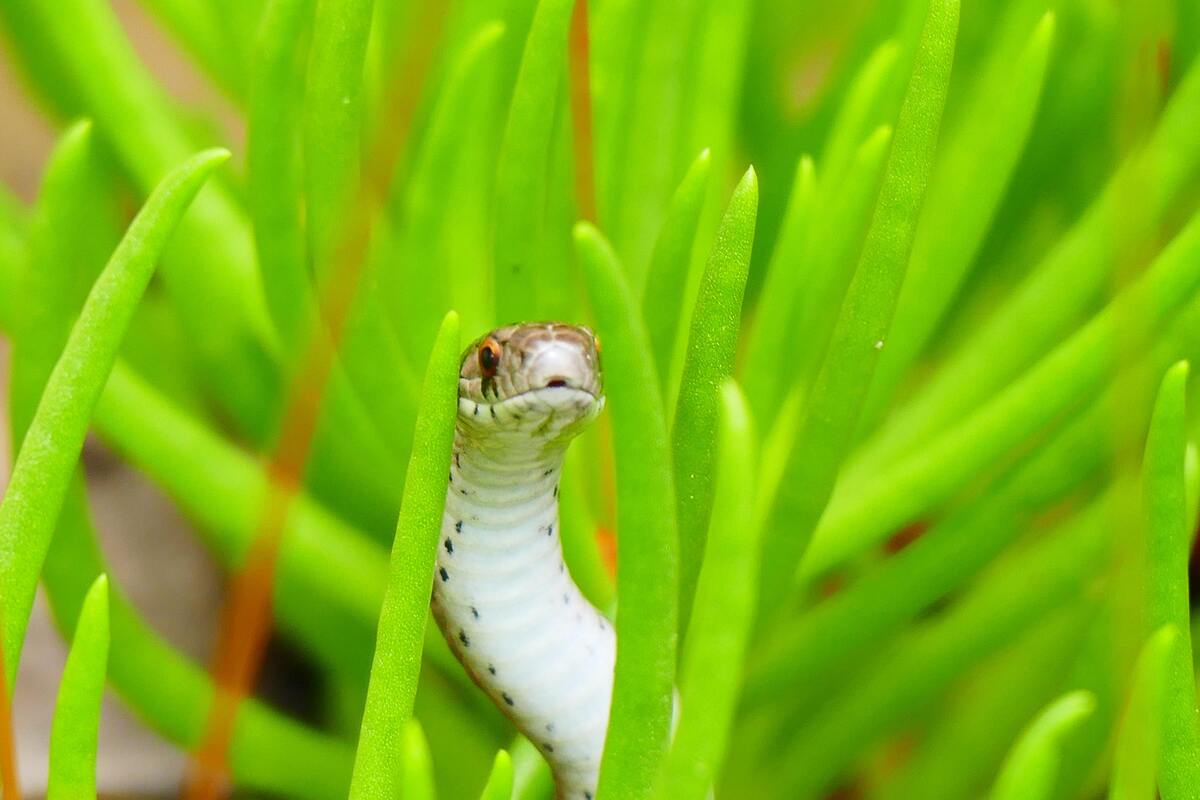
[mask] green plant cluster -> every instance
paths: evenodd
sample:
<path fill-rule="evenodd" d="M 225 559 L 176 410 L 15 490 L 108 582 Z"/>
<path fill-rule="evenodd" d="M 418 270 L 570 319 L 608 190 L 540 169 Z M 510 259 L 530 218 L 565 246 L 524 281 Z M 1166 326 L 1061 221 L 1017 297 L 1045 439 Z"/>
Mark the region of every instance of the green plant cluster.
<path fill-rule="evenodd" d="M 247 791 L 297 798 L 550 798 L 545 762 L 480 695 L 426 620 L 463 343 L 499 323 L 550 318 L 594 325 L 603 343 L 608 413 L 569 453 L 560 502 L 564 555 L 587 597 L 615 618 L 619 647 L 600 798 L 821 798 L 842 787 L 885 800 L 1200 797 L 1200 749 L 1188 566 L 1200 487 L 1187 363 L 1200 354 L 1200 5 L 1188 0 L 880 0 L 876 2 L 624 0 L 145 0 L 141 2 L 242 117 L 246 142 L 224 142 L 215 122 L 175 102 L 139 58 L 107 0 L 0 0 L 5 53 L 61 133 L 32 208 L 0 189 L 0 327 L 12 346 L 9 405 L 15 464 L 0 510 L 0 642 L 10 689 L 39 583 L 71 647 L 51 735 L 49 797 L 95 797 L 96 726 L 105 683 L 152 729 L 189 752 L 205 742 L 217 693 L 211 675 L 154 632 L 106 569 L 78 459 L 89 429 L 165 491 L 231 574 L 254 561 L 265 519 L 281 518 L 271 597 L 276 627 L 321 673 L 321 725 L 305 725 L 251 697 L 238 705 L 226 758 L 233 784 Z M 297 487 L 274 467 L 297 445 L 304 449 Z M 615 580 L 596 532 L 617 531 Z"/>

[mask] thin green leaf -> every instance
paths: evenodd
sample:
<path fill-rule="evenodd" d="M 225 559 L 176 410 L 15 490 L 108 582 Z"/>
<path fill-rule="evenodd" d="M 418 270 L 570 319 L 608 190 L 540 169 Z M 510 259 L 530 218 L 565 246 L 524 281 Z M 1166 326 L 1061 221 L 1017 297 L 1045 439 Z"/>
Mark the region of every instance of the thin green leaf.
<path fill-rule="evenodd" d="M 692 164 L 673 196 L 651 256 L 641 308 L 651 344 L 651 350 L 660 380 L 660 391 L 665 394 L 678 339 L 683 306 L 683 288 L 686 284 L 700 216 L 707 193 L 711 171 L 711 154 L 706 148 Z"/>
<path fill-rule="evenodd" d="M 543 227 L 543 216 L 549 189 L 547 185 L 556 117 L 565 72 L 567 37 L 574 0 L 539 0 L 529 33 L 515 86 L 497 169 L 494 253 L 494 287 L 497 320 L 504 324 L 536 319 L 540 309 L 538 301 L 542 283 L 563 277 L 549 274 L 549 267 L 536 258 Z"/>
<path fill-rule="evenodd" d="M 109 650 L 109 609 L 107 576 L 101 575 L 95 581 L 84 599 L 61 681 L 50 734 L 48 775 L 46 793 L 47 800 L 82 800 L 96 797 L 95 772 L 98 732 Z"/>
<path fill-rule="evenodd" d="M 759 528 L 753 521 L 757 474 L 756 436 L 741 390 L 730 379 L 721 388 L 720 444 L 714 468 L 717 472 L 711 527 L 696 594 L 694 622 L 684 649 L 680 679 L 680 715 L 669 757 L 665 761 L 656 796 L 668 800 L 706 797 L 719 772 L 730 733 L 755 606 L 759 548 Z"/>
<path fill-rule="evenodd" d="M 334 252 L 346 224 L 345 218 L 360 177 L 364 89 L 363 75 L 374 0 L 347 0 L 343 2 L 320 2 L 316 6 L 303 107 L 303 141 L 305 176 L 305 210 L 314 279 L 319 287 L 330 275 Z"/>
<path fill-rule="evenodd" d="M 1060 758 L 1060 741 L 1094 711 L 1096 703 L 1094 695 L 1079 690 L 1059 698 L 1042 712 L 1031 724 L 1014 746 L 990 795 L 991 800 L 1045 800 L 1053 795 Z"/>
<path fill-rule="evenodd" d="M 1188 372 L 1187 362 L 1179 362 L 1163 378 L 1149 432 L 1143 469 L 1143 494 L 1147 518 L 1147 599 L 1148 629 L 1153 631 L 1169 624 L 1177 633 L 1177 642 L 1168 657 L 1164 688 L 1166 695 L 1161 720 L 1162 730 L 1159 787 L 1164 800 L 1191 797 L 1200 784 L 1200 716 L 1197 711 L 1195 681 L 1192 665 L 1188 576 L 1192 523 L 1188 517 L 1184 475 L 1186 440 L 1185 390 Z"/>
<path fill-rule="evenodd" d="M 617 637 L 619 641 L 612 706 L 600 777 L 599 798 L 647 798 L 669 743 L 677 639 L 678 565 L 674 491 L 664 407 L 650 353 L 647 333 L 617 257 L 602 235 L 591 224 L 579 223 L 574 232 L 578 256 L 583 266 L 600 336 L 605 344 L 606 391 L 610 401 L 617 472 L 618 590 Z"/>
<path fill-rule="evenodd" d="M 945 499 L 980 470 L 1098 390 L 1109 379 L 1126 347 L 1144 347 L 1200 286 L 1200 214 L 1182 230 L 1143 276 L 1070 338 L 1018 380 L 959 424 L 949 428 L 919 451 L 872 475 L 848 474 L 832 500 L 801 566 L 802 575 L 813 576 L 871 545 Z"/>
<path fill-rule="evenodd" d="M 299 155 L 298 131 L 302 123 L 303 80 L 302 61 L 308 54 L 307 44 L 315 0 L 270 0 L 264 13 L 250 81 L 247 115 L 247 171 L 248 197 L 266 304 L 276 327 L 286 358 L 304 346 L 315 316 L 315 299 L 310 287 L 305 236 L 302 222 L 303 170 Z"/>
<path fill-rule="evenodd" d="M 933 175 L 914 240 L 909 269 L 897 303 L 896 314 L 874 380 L 864 417 L 868 421 L 875 419 L 914 360 L 922 350 L 955 297 L 980 248 L 1028 138 L 1039 103 L 1054 39 L 1055 16 L 1047 11 L 1017 56 L 1003 50 L 996 53 L 992 73 L 974 89 L 969 108 L 962 112 L 963 124 L 950 134 Z"/>
<path fill-rule="evenodd" d="M 481 793 L 480 800 L 510 800 L 513 796 L 513 784 L 514 780 L 512 760 L 506 750 L 501 750 L 497 753 L 486 784 Z"/>
<path fill-rule="evenodd" d="M 1173 667 L 1171 663 L 1178 648 L 1179 631 L 1168 624 L 1147 639 L 1141 650 L 1133 675 L 1132 686 L 1117 735 L 1116 749 L 1108 796 L 1110 800 L 1147 800 L 1156 796 L 1156 778 L 1161 757 L 1163 728 L 1161 721 L 1167 712 L 1167 687 Z"/>
<path fill-rule="evenodd" d="M 758 204 L 758 179 L 751 166 L 735 188 L 706 264 L 692 316 L 685 361 L 671 432 L 673 474 L 678 477 L 676 493 L 679 546 L 679 617 L 681 634 L 687 630 L 693 596 L 703 560 L 713 498 L 713 481 L 721 386 L 732 375 L 742 313 L 742 305 L 754 238 Z"/>
<path fill-rule="evenodd" d="M 19 274 L 26 258 L 26 232 L 27 222 L 25 210 L 17 199 L 9 194 L 4 187 L 0 185 L 0 330 L 11 331 L 13 322 L 15 289 L 19 279 Z"/>
<path fill-rule="evenodd" d="M 772 609 L 791 583 L 793 572 L 829 499 L 840 466 L 851 443 L 862 404 L 887 331 L 904 274 L 936 142 L 951 69 L 959 9 L 958 0 L 933 0 L 929 7 L 912 74 L 900 114 L 877 205 L 853 279 L 850 284 L 824 362 L 818 374 L 792 452 L 788 480 L 782 484 L 766 547 L 773 555 L 763 565 L 763 607 Z"/>
<path fill-rule="evenodd" d="M 459 363 L 459 324 L 453 311 L 445 317 L 426 372 L 411 459 L 393 547 L 387 589 L 380 614 L 376 646 L 350 793 L 351 798 L 392 798 L 400 796 L 406 779 L 395 758 L 396 748 L 409 738 L 404 727 L 410 718 L 419 675 L 437 542 L 441 526 L 457 407 L 457 379 Z"/>
<path fill-rule="evenodd" d="M 841 185 L 851 166 L 857 150 L 874 129 L 892 123 L 899 92 L 903 90 L 900 58 L 900 46 L 896 40 L 888 40 L 877 46 L 861 66 L 847 90 L 831 128 L 821 155 L 823 189 L 834 188 Z"/>
<path fill-rule="evenodd" d="M 798 338 L 791 335 L 792 316 L 800 290 L 811 277 L 811 264 L 806 258 L 817 211 L 817 176 L 812 158 L 805 154 L 798 161 L 786 210 L 767 270 L 745 347 L 743 378 L 755 419 L 765 426 L 773 423 L 784 398 L 789 372 L 784 366 L 790 344 Z"/>
<path fill-rule="evenodd" d="M 390 798 L 402 797 L 406 800 L 433 800 L 436 796 L 434 782 L 432 756 L 427 739 L 420 724 L 416 719 L 411 718 L 405 721 L 401 732 L 399 768 L 402 778 L 398 793 L 383 795 Z M 394 752 L 390 754 L 389 762 L 395 763 Z M 354 784 L 352 783 L 350 796 L 354 796 Z"/>
<path fill-rule="evenodd" d="M 96 282 L 49 381 L 17 457 L 0 512 L 0 584 L 4 596 L 3 641 L 7 686 L 12 686 L 41 568 L 95 405 L 114 362 L 120 342 L 166 242 L 202 184 L 229 153 L 215 149 L 194 156 L 168 175 L 148 200 Z"/>
<path fill-rule="evenodd" d="M 201 0 L 142 0 L 142 4 L 153 14 L 224 92 L 235 101 L 244 98 L 246 75 L 240 52 L 228 47 L 222 39 L 222 20 L 214 3 Z M 255 6 L 251 2 L 244 5 Z"/>

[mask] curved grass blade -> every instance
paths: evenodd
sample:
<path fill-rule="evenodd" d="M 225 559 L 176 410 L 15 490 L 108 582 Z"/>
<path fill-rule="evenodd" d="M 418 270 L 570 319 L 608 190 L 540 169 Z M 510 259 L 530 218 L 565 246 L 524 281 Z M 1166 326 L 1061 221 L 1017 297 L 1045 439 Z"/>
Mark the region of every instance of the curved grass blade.
<path fill-rule="evenodd" d="M 95 774 L 98 732 L 109 650 L 109 609 L 107 576 L 101 575 L 95 580 L 84 599 L 61 681 L 50 734 L 48 775 L 46 793 L 47 800 L 79 800 L 96 797 Z"/>
<path fill-rule="evenodd" d="M 913 243 L 908 273 L 899 297 L 887 347 L 883 351 L 863 416 L 867 425 L 876 418 L 948 309 L 978 252 L 1026 144 L 1040 100 L 1054 38 L 1055 16 L 1047 11 L 1015 59 L 1007 52 L 996 52 L 992 73 L 972 94 L 971 107 L 962 112 L 964 123 L 950 135 L 934 172 Z"/>
<path fill-rule="evenodd" d="M 228 156 L 228 151 L 214 150 L 197 154 L 168 175 L 148 200 L 93 287 L 62 354 L 49 379 L 35 415 L 22 444 L 0 511 L 0 584 L 3 594 L 3 643 L 7 686 L 12 686 L 40 571 L 95 405 L 114 362 L 121 339 L 148 282 L 164 245 L 201 185 Z"/>
<path fill-rule="evenodd" d="M 1022 735 L 1010 753 L 990 796 L 991 800 L 1047 800 L 1052 796 L 1060 758 L 1060 741 L 1092 713 L 1096 704 L 1095 696 L 1085 691 L 1076 691 L 1059 698 L 1042 712 Z"/>
<path fill-rule="evenodd" d="M 606 391 L 610 400 L 617 474 L 618 579 L 617 654 L 612 704 L 598 791 L 600 798 L 636 799 L 649 796 L 654 778 L 668 749 L 676 655 L 678 608 L 677 528 L 669 446 L 663 403 L 649 349 L 648 335 L 615 253 L 593 225 L 579 222 L 574 231 L 576 249 L 583 266 L 599 334 L 605 344 Z"/>
<path fill-rule="evenodd" d="M 763 563 L 762 610 L 773 609 L 789 587 L 794 570 L 831 495 L 837 473 L 851 443 L 882 342 L 886 336 L 909 257 L 912 240 L 937 139 L 953 56 L 959 9 L 958 0 L 933 0 L 929 5 L 910 82 L 901 109 L 876 208 L 853 279 L 850 284 L 823 363 L 817 377 L 789 460 L 788 479 L 782 485 L 765 546 L 773 556 Z"/>
<path fill-rule="evenodd" d="M 452 312 L 444 319 L 426 372 L 411 458 L 392 553 L 388 584 L 380 614 L 376 646 L 350 793 L 350 798 L 392 798 L 401 796 L 406 779 L 395 760 L 396 748 L 409 738 L 405 725 L 410 720 L 420 668 L 437 541 L 441 527 L 457 406 L 459 343 L 458 317 Z"/>
<path fill-rule="evenodd" d="M 548 190 L 547 181 L 556 125 L 556 108 L 561 104 L 569 26 L 575 0 L 539 0 L 525 46 L 515 86 L 497 168 L 494 256 L 494 291 L 497 321 L 503 324 L 538 319 L 540 286 L 548 281 L 565 279 L 565 275 L 555 274 L 537 256 Z"/>
<path fill-rule="evenodd" d="M 742 373 L 746 391 L 755 419 L 764 426 L 772 424 L 784 399 L 786 385 L 784 365 L 788 346 L 794 340 L 790 326 L 799 290 L 811 276 L 809 238 L 813 236 L 819 196 L 814 161 L 805 154 L 798 161 L 789 198 L 776 242 L 768 266 L 746 343 Z"/>
<path fill-rule="evenodd" d="M 486 784 L 481 793 L 480 800 L 510 800 L 513 796 L 513 784 L 514 780 L 512 759 L 506 751 L 500 749 L 497 753 Z"/>
<path fill-rule="evenodd" d="M 652 253 L 641 303 L 642 314 L 648 333 L 653 357 L 660 380 L 660 391 L 666 396 L 668 376 L 672 374 L 671 366 L 675 355 L 684 303 L 683 298 L 700 218 L 710 180 L 712 158 L 706 148 L 694 161 L 674 194 Z"/>
<path fill-rule="evenodd" d="M 0 186 L 0 330 L 11 331 L 13 323 L 15 291 L 26 256 L 26 230 L 28 223 L 24 207 L 16 198 L 10 195 L 5 187 Z"/>
<path fill-rule="evenodd" d="M 1160 629 L 1147 639 L 1140 652 L 1134 672 L 1131 689 L 1117 736 L 1116 749 L 1108 796 L 1110 800 L 1145 800 L 1156 796 L 1157 775 L 1161 758 L 1163 727 L 1160 723 L 1168 707 L 1167 686 L 1173 669 L 1171 662 L 1178 647 L 1179 632 L 1171 625 Z"/>
<path fill-rule="evenodd" d="M 434 800 L 436 794 L 434 784 L 432 756 L 428 742 L 421 726 L 415 718 L 410 718 L 404 723 L 400 739 L 400 771 L 402 778 L 400 794 L 379 795 L 390 798 L 401 797 L 405 800 Z M 350 796 L 354 796 L 353 782 Z"/>
<path fill-rule="evenodd" d="M 1109 380 L 1120 354 L 1128 347 L 1144 347 L 1200 286 L 1200 214 L 1181 231 L 1144 275 L 1076 333 L 1016 382 L 959 424 L 949 428 L 921 450 L 868 477 L 855 474 L 842 481 L 801 565 L 802 576 L 811 577 L 870 545 L 919 516 L 1000 456 L 1102 387 Z"/>
<path fill-rule="evenodd" d="M 755 609 L 760 529 L 753 521 L 757 475 L 756 437 L 743 394 L 731 379 L 721 386 L 720 444 L 714 468 L 717 472 L 711 529 L 696 592 L 694 624 L 684 648 L 680 678 L 680 714 L 671 750 L 663 766 L 656 796 L 668 800 L 703 800 L 717 777 L 724 756 L 741 682 L 741 674 Z"/>
<path fill-rule="evenodd" d="M 693 596 L 704 555 L 713 495 L 719 409 L 722 403 L 721 386 L 732 374 L 742 314 L 742 304 L 754 239 L 758 204 L 758 179 L 751 166 L 735 188 L 710 253 L 693 310 L 682 377 L 671 432 L 673 474 L 680 477 L 676 487 L 677 520 L 679 543 L 679 619 L 681 635 L 687 630 Z"/>
<path fill-rule="evenodd" d="M 1177 640 L 1167 661 L 1164 687 L 1159 784 L 1164 800 L 1190 797 L 1200 784 L 1200 716 L 1197 711 L 1195 681 L 1192 665 L 1188 568 L 1194 520 L 1188 518 L 1184 471 L 1187 440 L 1185 399 L 1188 365 L 1182 361 L 1171 368 L 1163 378 L 1150 427 L 1143 466 L 1143 492 L 1147 521 L 1147 622 L 1151 631 L 1169 625 L 1175 629 Z"/>

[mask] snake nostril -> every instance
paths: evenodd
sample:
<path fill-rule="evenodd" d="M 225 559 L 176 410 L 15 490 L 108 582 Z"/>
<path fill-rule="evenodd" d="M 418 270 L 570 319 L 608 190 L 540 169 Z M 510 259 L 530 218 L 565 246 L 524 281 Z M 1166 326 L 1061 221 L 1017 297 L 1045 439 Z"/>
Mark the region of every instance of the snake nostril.
<path fill-rule="evenodd" d="M 561 377 L 556 376 L 549 379 L 546 383 L 546 388 L 562 388 L 567 387 L 568 383 L 566 379 Z"/>

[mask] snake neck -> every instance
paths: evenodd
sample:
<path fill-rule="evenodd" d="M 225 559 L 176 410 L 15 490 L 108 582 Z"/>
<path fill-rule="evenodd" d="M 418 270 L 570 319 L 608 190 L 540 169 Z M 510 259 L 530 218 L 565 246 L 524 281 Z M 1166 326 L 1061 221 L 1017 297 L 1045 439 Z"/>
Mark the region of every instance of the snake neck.
<path fill-rule="evenodd" d="M 456 439 L 434 584 L 433 611 L 445 638 L 472 678 L 545 756 L 554 771 L 560 798 L 587 800 L 594 796 L 608 715 L 616 641 L 611 625 L 580 593 L 564 564 L 558 529 L 558 484 L 566 447 L 539 444 L 528 435 L 476 437 L 460 426 Z"/>

